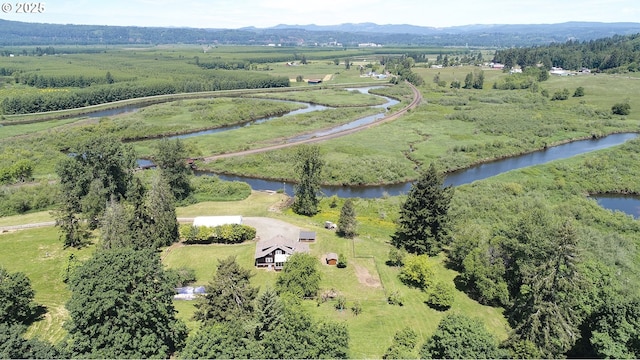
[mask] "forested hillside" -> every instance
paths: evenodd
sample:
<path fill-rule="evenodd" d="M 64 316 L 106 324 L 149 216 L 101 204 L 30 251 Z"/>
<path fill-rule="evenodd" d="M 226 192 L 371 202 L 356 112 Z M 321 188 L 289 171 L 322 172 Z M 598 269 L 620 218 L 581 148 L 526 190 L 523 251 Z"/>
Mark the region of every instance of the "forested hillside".
<path fill-rule="evenodd" d="M 570 39 L 584 41 L 616 35 L 626 35 L 640 32 L 640 23 L 618 23 L 572 22 L 556 24 L 522 25 L 472 25 L 442 28 L 423 26 L 360 24 L 346 24 L 331 26 L 299 25 L 282 25 L 272 28 L 215 29 L 215 24 L 209 29 L 120 26 L 25 23 L 0 19 L 0 46 L 53 45 L 178 44 L 176 43 L 255 45 L 280 44 L 284 46 L 313 46 L 332 43 L 334 45 L 351 47 L 363 43 L 373 43 L 387 45 L 408 45 L 508 47 L 542 45 L 557 42 L 564 42 Z"/>
<path fill-rule="evenodd" d="M 533 66 L 542 63 L 548 70 L 553 66 L 576 70 L 583 68 L 599 71 L 616 72 L 635 72 L 640 71 L 640 33 L 635 35 L 619 36 L 581 42 L 575 41 L 569 41 L 565 43 L 552 44 L 547 46 L 541 46 L 521 48 L 514 48 L 497 51 L 494 60 L 504 64 L 508 68 L 518 65 L 523 68 Z"/>

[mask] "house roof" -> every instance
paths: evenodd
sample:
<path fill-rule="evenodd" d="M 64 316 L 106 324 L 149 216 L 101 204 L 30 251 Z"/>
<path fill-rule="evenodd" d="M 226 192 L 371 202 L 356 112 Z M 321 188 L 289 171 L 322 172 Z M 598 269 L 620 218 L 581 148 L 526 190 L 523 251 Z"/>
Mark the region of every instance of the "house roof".
<path fill-rule="evenodd" d="M 315 239 L 316 237 L 316 232 L 312 231 L 300 231 L 299 239 Z"/>
<path fill-rule="evenodd" d="M 299 242 L 296 240 L 288 239 L 281 235 L 277 235 L 271 239 L 258 241 L 256 244 L 255 259 L 261 258 L 271 253 L 276 250 L 282 250 L 284 254 L 290 255 L 297 252 L 309 253 L 309 248 L 308 244 Z"/>
<path fill-rule="evenodd" d="M 326 256 L 326 260 L 338 260 L 338 255 L 335 253 L 328 253 Z"/>

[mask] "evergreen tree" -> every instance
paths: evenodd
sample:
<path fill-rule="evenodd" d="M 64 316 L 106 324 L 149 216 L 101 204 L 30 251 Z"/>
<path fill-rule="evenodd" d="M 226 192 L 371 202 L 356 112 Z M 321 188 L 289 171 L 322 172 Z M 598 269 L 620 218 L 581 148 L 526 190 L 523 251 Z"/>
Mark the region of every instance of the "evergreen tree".
<path fill-rule="evenodd" d="M 548 226 L 551 234 L 548 238 L 546 244 L 537 242 L 531 245 L 548 249 L 539 255 L 542 259 L 538 266 L 533 267 L 529 265 L 521 267 L 522 283 L 509 317 L 515 328 L 514 340 L 527 340 L 536 344 L 545 357 L 559 357 L 569 350 L 576 342 L 580 334 L 578 326 L 583 315 L 578 312 L 578 295 L 582 289 L 582 278 L 577 269 L 578 260 L 577 247 L 578 239 L 574 228 L 569 222 L 565 222 L 559 227 Z"/>
<path fill-rule="evenodd" d="M 352 238 L 357 235 L 356 230 L 357 226 L 356 215 L 353 202 L 349 197 L 345 202 L 341 209 L 340 216 L 338 222 L 338 231 L 337 231 L 339 235 L 348 238 Z"/>
<path fill-rule="evenodd" d="M 464 85 L 463 88 L 467 89 L 471 89 L 473 86 L 473 72 L 472 74 L 471 72 L 467 74 L 464 81 Z"/>
<path fill-rule="evenodd" d="M 253 302 L 258 293 L 258 288 L 251 286 L 250 279 L 253 275 L 250 270 L 243 269 L 236 261 L 234 255 L 219 261 L 216 273 L 205 288 L 206 294 L 198 299 L 195 305 L 196 309 L 194 318 L 206 324 L 212 324 L 218 322 L 228 322 L 230 321 L 249 318 L 253 311 Z"/>
<path fill-rule="evenodd" d="M 292 206 L 293 211 L 298 214 L 308 216 L 314 216 L 318 211 L 318 205 L 319 201 L 317 197 L 320 191 L 320 179 L 322 168 L 324 164 L 318 146 L 314 146 L 302 145 L 299 149 L 296 155 L 296 171 L 299 177 L 299 181 L 295 188 L 295 195 L 294 202 Z"/>
<path fill-rule="evenodd" d="M 246 333 L 244 323 L 238 322 L 222 322 L 202 327 L 199 331 L 188 337 L 186 344 L 183 350 L 180 354 L 180 358 L 187 359 L 240 359 L 263 358 L 262 351 L 257 341 Z"/>
<path fill-rule="evenodd" d="M 256 311 L 256 315 L 255 315 L 257 324 L 256 333 L 256 339 L 262 339 L 265 333 L 272 331 L 279 325 L 280 325 L 283 319 L 284 305 L 278 296 L 277 292 L 271 288 L 267 288 L 264 293 L 257 298 Z"/>
<path fill-rule="evenodd" d="M 444 176 L 438 173 L 435 167 L 432 163 L 426 172 L 413 185 L 401 209 L 396 231 L 392 237 L 392 244 L 398 248 L 404 248 L 410 253 L 434 255 L 441 251 L 446 239 L 446 234 L 449 217 L 448 212 L 451 199 L 453 195 L 453 190 L 451 186 L 443 187 Z"/>

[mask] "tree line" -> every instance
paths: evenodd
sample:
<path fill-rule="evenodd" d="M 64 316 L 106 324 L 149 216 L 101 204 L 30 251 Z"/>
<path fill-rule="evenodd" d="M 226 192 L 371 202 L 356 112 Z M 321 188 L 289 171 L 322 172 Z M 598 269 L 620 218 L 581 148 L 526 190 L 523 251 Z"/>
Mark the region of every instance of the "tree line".
<path fill-rule="evenodd" d="M 568 41 L 564 43 L 554 43 L 544 46 L 502 49 L 495 52 L 494 61 L 504 64 L 506 68 L 511 68 L 517 65 L 523 68 L 531 67 L 542 63 L 547 70 L 553 66 L 577 70 L 583 68 L 599 71 L 614 72 L 633 72 L 640 71 L 640 47 L 639 42 L 640 34 L 634 35 L 617 35 L 606 38 L 581 42 L 577 41 Z"/>
<path fill-rule="evenodd" d="M 14 114 L 24 114 L 51 111 L 70 109 L 113 102 L 123 100 L 152 96 L 191 92 L 262 88 L 281 87 L 286 87 L 290 86 L 288 77 L 275 77 L 268 75 L 245 74 L 226 72 L 217 72 L 202 80 L 184 80 L 176 82 L 162 81 L 152 81 L 136 83 L 125 82 L 109 84 L 110 76 L 105 76 L 104 85 L 94 85 L 80 89 L 55 91 L 45 94 L 36 93 L 22 94 L 17 94 L 4 98 L 0 104 L 0 113 L 9 115 Z"/>
<path fill-rule="evenodd" d="M 459 285 L 468 295 L 484 304 L 503 307 L 507 318 L 513 330 L 508 339 L 499 346 L 507 352 L 501 353 L 486 349 L 479 353 L 458 354 L 450 336 L 444 340 L 449 346 L 449 352 L 439 353 L 432 350 L 431 345 L 425 344 L 421 351 L 422 357 L 472 357 L 556 358 L 564 356 L 634 358 L 640 355 L 637 306 L 639 299 L 624 288 L 612 269 L 594 259 L 586 258 L 578 245 L 592 235 L 578 229 L 575 217 L 534 199 L 520 205 L 519 215 L 498 220 L 488 233 L 473 226 L 451 237 L 452 218 L 449 210 L 454 188 L 443 186 L 444 178 L 431 164 L 418 181 L 414 184 L 401 208 L 396 230 L 390 241 L 396 248 L 418 256 L 403 257 L 398 251 L 390 252 L 390 263 L 404 266 L 400 274 L 401 279 L 414 286 L 425 288 L 433 286 L 433 274 L 427 260 L 420 261 L 421 256 L 438 254 L 446 250 L 449 265 L 460 272 Z M 464 338 L 457 344 L 476 344 L 468 335 L 456 335 Z"/>

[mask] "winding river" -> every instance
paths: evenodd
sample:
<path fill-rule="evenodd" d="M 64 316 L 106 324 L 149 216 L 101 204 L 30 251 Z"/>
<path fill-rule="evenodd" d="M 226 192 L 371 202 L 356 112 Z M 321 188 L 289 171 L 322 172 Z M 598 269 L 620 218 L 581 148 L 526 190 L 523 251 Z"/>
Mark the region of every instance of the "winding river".
<path fill-rule="evenodd" d="M 639 136 L 635 133 L 619 133 L 596 139 L 580 140 L 552 147 L 542 150 L 522 155 L 473 166 L 462 170 L 447 174 L 445 178 L 445 185 L 457 186 L 470 183 L 503 173 L 508 171 L 541 164 L 556 160 L 564 159 L 581 154 L 622 144 Z M 327 196 L 336 195 L 343 198 L 353 197 L 368 198 L 376 198 L 386 196 L 393 196 L 408 193 L 411 187 L 411 182 L 377 186 L 324 186 L 320 189 Z M 221 174 L 217 174 L 221 179 L 229 181 L 240 181 L 248 183 L 255 190 L 270 190 L 274 191 L 283 190 L 289 195 L 293 195 L 293 184 L 284 182 Z M 198 175 L 214 175 L 213 173 L 203 172 L 197 172 Z"/>
<path fill-rule="evenodd" d="M 303 102 L 277 99 L 270 99 L 270 100 L 302 105 L 304 107 L 300 109 L 291 111 L 287 113 L 275 116 L 261 118 L 243 123 L 211 129 L 195 131 L 169 137 L 169 139 L 183 139 L 218 133 L 237 129 L 265 122 L 286 116 L 290 116 L 334 108 L 327 106 Z M 358 119 L 345 124 L 328 129 L 321 130 L 289 139 L 288 142 L 294 142 L 311 138 L 329 135 L 373 123 L 387 115 L 384 113 L 380 113 Z M 96 118 L 112 116 L 134 112 L 144 107 L 150 106 L 152 104 L 143 104 L 139 105 L 131 105 L 119 108 L 99 111 L 85 115 L 91 118 Z M 370 107 L 377 108 L 388 108 L 399 103 L 399 101 L 385 96 L 375 95 L 385 99 L 385 103 Z M 364 94 L 368 94 L 371 89 L 381 88 L 383 86 L 367 86 L 369 87 L 349 88 L 345 88 L 346 91 L 358 91 Z"/>
<path fill-rule="evenodd" d="M 445 186 L 457 186 L 470 183 L 513 170 L 546 163 L 555 160 L 564 159 L 589 152 L 619 145 L 631 139 L 638 137 L 637 133 L 619 133 L 596 139 L 580 140 L 548 148 L 530 153 L 481 164 L 447 174 L 445 178 Z M 336 195 L 343 198 L 355 197 L 364 198 L 374 198 L 404 194 L 409 192 L 412 182 L 374 186 L 322 186 L 321 191 L 327 196 Z M 248 183 L 255 190 L 266 190 L 277 191 L 282 190 L 289 195 L 294 194 L 293 183 L 231 175 L 220 174 L 198 171 L 196 175 L 218 175 L 221 179 L 229 181 L 240 181 Z M 282 115 L 263 118 L 241 124 L 174 136 L 173 138 L 185 138 L 222 132 L 265 122 L 276 118 L 331 108 L 326 106 L 307 103 L 301 103 L 307 107 Z M 337 133 L 374 122 L 385 116 L 384 112 L 362 118 L 330 129 L 321 130 L 289 139 L 290 142 Z M 91 114 L 92 117 L 110 116 L 135 111 L 144 105 L 138 105 L 118 109 L 101 111 Z M 385 103 L 373 107 L 388 108 L 399 103 L 397 100 L 383 96 Z M 346 88 L 347 91 L 358 91 L 365 93 L 379 86 L 356 88 Z M 140 167 L 150 167 L 154 164 L 148 160 L 139 159 Z M 296 104 L 301 102 L 289 101 Z"/>

